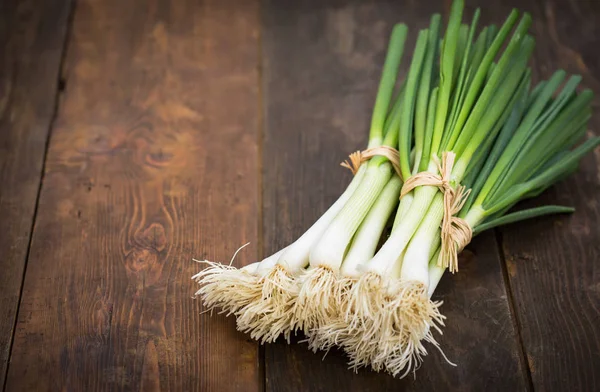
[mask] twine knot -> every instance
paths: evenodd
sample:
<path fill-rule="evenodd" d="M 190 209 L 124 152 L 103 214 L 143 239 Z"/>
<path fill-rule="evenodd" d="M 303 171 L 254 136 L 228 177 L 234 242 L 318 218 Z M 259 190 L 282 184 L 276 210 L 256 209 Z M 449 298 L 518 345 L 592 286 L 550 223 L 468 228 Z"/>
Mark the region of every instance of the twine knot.
<path fill-rule="evenodd" d="M 347 168 L 355 175 L 363 162 L 368 160 L 375 156 L 384 156 L 390 161 L 396 173 L 401 177 L 399 154 L 398 150 L 388 146 L 378 146 L 361 151 L 357 151 L 349 155 L 349 161 L 346 160 L 340 164 L 343 167 Z"/>
<path fill-rule="evenodd" d="M 471 191 L 467 190 L 465 186 L 459 185 L 453 188 L 450 181 L 451 174 L 455 158 L 455 154 L 451 152 L 444 152 L 442 156 L 442 162 L 435 158 L 436 165 L 440 174 L 436 174 L 428 172 L 421 172 L 414 175 L 405 181 L 401 191 L 401 198 L 418 186 L 437 186 L 444 195 L 444 214 L 441 226 L 441 249 L 437 265 L 448 269 L 453 273 L 458 271 L 458 255 L 463 249 L 472 239 L 472 230 L 468 223 L 463 219 L 455 216 L 463 207 Z"/>

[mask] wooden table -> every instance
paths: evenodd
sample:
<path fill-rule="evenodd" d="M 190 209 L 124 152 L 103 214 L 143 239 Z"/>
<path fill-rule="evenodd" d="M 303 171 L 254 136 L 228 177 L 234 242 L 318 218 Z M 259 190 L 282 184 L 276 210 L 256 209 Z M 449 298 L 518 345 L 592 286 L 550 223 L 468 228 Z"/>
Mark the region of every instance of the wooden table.
<path fill-rule="evenodd" d="M 577 206 L 574 215 L 548 217 L 502 228 L 477 237 L 463 254 L 460 274 L 445 277 L 436 298 L 443 300 L 448 325 L 440 341 L 448 357 L 458 365 L 452 368 L 434 349 L 415 378 L 400 380 L 365 370 L 356 375 L 347 370 L 342 353 L 312 354 L 304 345 L 279 343 L 261 346 L 235 330 L 233 319 L 202 313 L 201 302 L 191 299 L 197 285 L 189 278 L 201 268 L 191 258 L 227 261 L 240 245 L 251 242 L 235 260 L 239 266 L 261 258 L 294 240 L 327 208 L 348 182 L 351 175 L 337 165 L 348 153 L 363 147 L 389 31 L 394 21 L 409 23 L 412 48 L 416 29 L 426 26 L 432 12 L 448 13 L 450 1 L 373 1 L 177 0 L 99 1 L 24 0 L 2 2 L 0 13 L 0 323 L 0 383 L 6 391 L 91 391 L 95 390 L 252 391 L 525 390 L 600 391 L 600 249 L 599 234 L 600 150 L 585 158 L 578 173 L 526 205 L 553 203 Z M 596 0 L 468 0 L 467 16 L 483 5 L 482 23 L 501 23 L 513 5 L 533 13 L 537 46 L 532 67 L 536 81 L 559 68 L 583 75 L 584 85 L 600 93 L 600 2 Z M 600 130 L 600 101 L 596 101 L 590 133 Z"/>

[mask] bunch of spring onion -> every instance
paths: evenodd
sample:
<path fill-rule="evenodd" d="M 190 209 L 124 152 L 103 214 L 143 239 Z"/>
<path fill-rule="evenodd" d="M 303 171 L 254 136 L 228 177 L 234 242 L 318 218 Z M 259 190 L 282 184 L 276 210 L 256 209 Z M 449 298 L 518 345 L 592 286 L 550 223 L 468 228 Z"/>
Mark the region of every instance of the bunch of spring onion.
<path fill-rule="evenodd" d="M 527 13 L 518 21 L 518 12 L 513 10 L 499 30 L 490 25 L 477 32 L 479 9 L 469 26 L 462 24 L 463 0 L 454 1 L 444 37 L 440 37 L 440 15 L 433 15 L 429 28 L 419 32 L 408 75 L 394 95 L 394 88 L 407 34 L 405 25 L 397 25 L 393 30 L 372 118 L 369 148 L 385 146 L 399 150 L 399 161 L 378 155 L 360 164 L 347 190 L 313 226 L 293 244 L 264 260 L 240 270 L 214 263 L 195 277 L 203 285 L 198 293 L 209 308 L 218 307 L 236 316 L 238 328 L 265 343 L 300 329 L 308 336 L 311 349 L 327 349 L 334 345 L 344 347 L 354 368 L 365 366 L 403 376 L 419 365 L 427 352 L 423 341 L 438 346 L 432 332 L 441 330 L 444 320 L 437 303 L 430 299 L 446 268 L 456 271 L 456 255 L 465 245 L 439 228 L 451 216 L 450 227 L 459 232 L 466 223 L 474 235 L 492 227 L 550 213 L 571 212 L 570 207 L 548 206 L 507 213 L 519 200 L 535 196 L 576 169 L 580 158 L 600 143 L 599 137 L 582 142 L 591 113 L 591 91 L 576 92 L 581 77 L 568 78 L 562 70 L 531 89 L 531 73 L 527 65 L 534 47 L 534 39 L 526 33 L 532 20 Z M 424 173 L 445 180 L 444 185 L 403 186 Z M 391 234 L 378 249 L 386 224 L 393 217 Z M 457 196 L 448 205 L 447 192 Z"/>

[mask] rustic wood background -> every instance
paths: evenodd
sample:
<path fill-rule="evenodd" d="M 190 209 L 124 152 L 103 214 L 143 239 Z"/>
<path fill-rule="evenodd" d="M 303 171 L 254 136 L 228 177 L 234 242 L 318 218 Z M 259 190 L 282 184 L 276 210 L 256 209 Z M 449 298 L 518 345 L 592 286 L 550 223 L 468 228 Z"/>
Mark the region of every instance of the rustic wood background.
<path fill-rule="evenodd" d="M 427 25 L 432 12 L 449 13 L 450 0 L 331 1 L 229 0 L 20 0 L 0 0 L 0 327 L 0 385 L 7 391 L 195 391 L 291 391 L 487 390 L 600 391 L 600 205 L 600 150 L 585 158 L 578 173 L 528 204 L 547 202 L 577 206 L 573 216 L 553 216 L 514 225 L 477 237 L 464 253 L 460 274 L 445 277 L 438 291 L 448 323 L 440 344 L 457 366 L 452 368 L 434 351 L 414 378 L 400 380 L 365 370 L 356 375 L 346 369 L 343 354 L 314 355 L 302 345 L 275 344 L 260 346 L 235 330 L 233 320 L 203 313 L 200 302 L 191 298 L 197 286 L 189 278 L 200 269 L 191 257 L 227 261 L 241 244 L 252 242 L 235 260 L 240 266 L 261 258 L 294 240 L 334 201 L 351 177 L 337 165 L 348 153 L 363 146 L 389 31 L 394 22 L 408 22 L 413 45 L 416 29 Z M 482 23 L 501 23 L 513 6 L 533 13 L 537 46 L 533 66 L 535 78 L 547 77 L 558 67 L 583 76 L 585 85 L 600 93 L 600 0 L 468 0 L 468 17 L 478 5 L 483 7 Z M 589 133 L 600 131 L 599 100 Z"/>

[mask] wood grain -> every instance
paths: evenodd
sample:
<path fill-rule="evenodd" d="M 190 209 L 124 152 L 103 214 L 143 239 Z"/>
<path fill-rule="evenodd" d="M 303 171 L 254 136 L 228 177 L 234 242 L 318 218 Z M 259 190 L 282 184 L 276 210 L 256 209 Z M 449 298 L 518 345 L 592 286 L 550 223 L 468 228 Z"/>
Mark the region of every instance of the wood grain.
<path fill-rule="evenodd" d="M 351 176 L 338 165 L 349 153 L 365 146 L 371 111 L 389 35 L 393 22 L 407 22 L 412 33 L 407 52 L 412 51 L 417 29 L 428 25 L 430 14 L 444 10 L 442 3 L 333 1 L 327 2 L 308 1 L 284 3 L 272 0 L 264 2 L 263 17 L 264 79 L 266 113 L 263 158 L 265 164 L 263 185 L 265 254 L 271 253 L 295 239 L 319 217 L 341 192 Z M 435 298 L 445 300 L 443 310 L 448 319 L 448 326 L 439 341 L 450 359 L 458 363 L 457 367 L 448 366 L 434 348 L 414 379 L 396 380 L 389 376 L 364 370 L 357 375 L 346 369 L 346 358 L 339 352 L 331 352 L 323 359 L 323 354 L 312 354 L 303 344 L 289 345 L 283 342 L 265 346 L 266 390 L 271 391 L 383 391 L 403 389 L 414 390 L 524 390 L 528 383 L 519 361 L 519 349 L 503 282 L 501 259 L 493 235 L 487 234 L 475 240 L 459 274 L 444 279 Z M 402 72 L 406 72 L 409 63 L 406 59 Z"/>
<path fill-rule="evenodd" d="M 583 160 L 577 173 L 525 205 L 558 204 L 574 206 L 577 210 L 570 216 L 555 216 L 511 225 L 501 230 L 511 286 L 517 309 L 526 353 L 535 389 L 547 391 L 600 391 L 600 330 L 598 326 L 600 319 L 600 270 L 597 265 L 600 258 L 600 214 L 598 200 L 600 189 L 600 148 Z M 561 68 L 572 74 L 582 74 L 584 87 L 591 88 L 598 94 L 600 90 L 600 60 L 597 49 L 600 44 L 600 3 L 593 0 L 572 1 L 562 0 L 538 1 L 532 9 L 535 21 L 534 30 L 538 43 L 534 61 L 536 73 L 541 77 L 548 78 L 554 70 Z M 597 97 L 593 103 L 594 112 L 588 133 L 598 135 L 600 127 L 600 101 Z"/>
<path fill-rule="evenodd" d="M 64 47 L 70 5 L 68 1 L 31 1 L 0 2 L 0 218 L 0 322 L 0 385 L 4 384 L 5 375 L 17 312 L 25 264 L 30 241 L 47 140 L 56 102 L 61 59 Z"/>
<path fill-rule="evenodd" d="M 258 4 L 254 1 L 108 1 L 86 0 L 77 3 L 65 70 L 66 87 L 50 146 L 7 381 L 7 391 L 91 391 L 95 390 L 254 391 L 259 389 L 258 346 L 235 331 L 233 320 L 201 313 L 200 302 L 191 299 L 197 285 L 189 278 L 202 267 L 191 261 L 192 257 L 227 261 L 239 246 L 257 238 L 258 190 L 257 142 L 258 132 Z M 257 250 L 255 242 L 235 260 L 240 266 L 256 257 Z"/>

